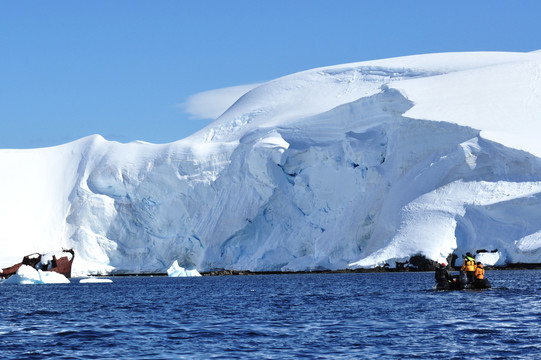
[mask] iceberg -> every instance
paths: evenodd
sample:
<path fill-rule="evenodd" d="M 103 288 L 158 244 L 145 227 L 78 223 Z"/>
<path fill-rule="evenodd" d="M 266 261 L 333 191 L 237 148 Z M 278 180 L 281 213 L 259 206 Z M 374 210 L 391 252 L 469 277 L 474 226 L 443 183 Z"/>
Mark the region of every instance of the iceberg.
<path fill-rule="evenodd" d="M 459 256 L 485 248 L 492 255 L 485 260 L 501 265 L 511 263 L 541 263 L 541 147 L 538 136 L 541 131 L 541 53 L 468 52 L 418 55 L 317 68 L 275 79 L 252 87 L 213 123 L 191 136 L 169 144 L 129 143 L 123 144 L 95 135 L 56 147 L 22 150 L 0 149 L 0 167 L 7 175 L 0 178 L 0 215 L 3 225 L 0 229 L 0 266 L 10 264 L 14 258 L 37 249 L 74 248 L 77 255 L 73 265 L 73 276 L 119 273 L 164 273 L 170 264 L 203 272 L 216 270 L 291 271 L 332 270 L 397 264 L 417 254 L 442 263 L 452 251 Z"/>
<path fill-rule="evenodd" d="M 198 269 L 187 270 L 184 268 L 179 266 L 178 261 L 175 260 L 175 261 L 172 265 L 167 271 L 168 276 L 171 277 L 197 277 L 202 275 L 196 270 Z"/>
<path fill-rule="evenodd" d="M 110 279 L 102 278 L 87 278 L 79 280 L 79 283 L 86 284 L 91 283 L 89 284 L 102 283 L 110 283 L 114 282 Z"/>
<path fill-rule="evenodd" d="M 53 271 L 47 271 L 37 270 L 31 267 L 32 266 L 22 265 L 18 270 L 16 274 L 4 280 L 1 284 L 60 284 L 71 283 L 64 275 L 57 273 Z"/>

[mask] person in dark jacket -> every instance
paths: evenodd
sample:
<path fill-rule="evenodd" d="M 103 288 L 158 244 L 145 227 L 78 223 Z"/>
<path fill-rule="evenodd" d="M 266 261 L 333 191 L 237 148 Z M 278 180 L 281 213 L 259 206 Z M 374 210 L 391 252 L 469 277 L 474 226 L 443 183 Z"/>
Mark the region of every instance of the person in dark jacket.
<path fill-rule="evenodd" d="M 439 265 L 439 266 L 435 271 L 435 279 L 437 283 L 437 287 L 436 288 L 440 290 L 445 290 L 449 289 L 451 280 L 452 279 L 450 274 L 447 268 L 445 263 L 443 263 Z"/>

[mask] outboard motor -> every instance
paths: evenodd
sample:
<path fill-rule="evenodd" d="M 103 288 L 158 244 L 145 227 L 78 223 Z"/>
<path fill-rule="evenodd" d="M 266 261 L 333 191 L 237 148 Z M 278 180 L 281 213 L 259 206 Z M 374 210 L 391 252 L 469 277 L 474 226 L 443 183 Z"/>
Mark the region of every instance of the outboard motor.
<path fill-rule="evenodd" d="M 458 280 L 461 289 L 462 289 L 466 288 L 468 284 L 468 278 L 466 273 L 464 272 L 460 272 L 460 274 Z"/>
<path fill-rule="evenodd" d="M 485 279 L 476 280 L 473 285 L 475 286 L 472 286 L 476 289 L 487 289 L 491 288 L 491 284 L 487 278 L 483 278 Z"/>

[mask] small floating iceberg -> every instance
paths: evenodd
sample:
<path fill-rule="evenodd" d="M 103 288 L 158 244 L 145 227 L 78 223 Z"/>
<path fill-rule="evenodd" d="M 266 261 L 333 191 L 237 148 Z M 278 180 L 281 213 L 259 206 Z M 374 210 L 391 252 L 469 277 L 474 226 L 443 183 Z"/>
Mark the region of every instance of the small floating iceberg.
<path fill-rule="evenodd" d="M 494 252 L 490 252 L 478 253 L 475 258 L 477 262 L 478 261 L 481 262 L 481 263 L 486 266 L 502 265 L 506 264 L 500 260 L 501 256 L 500 252 L 496 251 Z"/>
<path fill-rule="evenodd" d="M 71 283 L 64 275 L 57 273 L 53 271 L 47 271 L 37 270 L 30 266 L 25 265 L 21 265 L 15 274 L 10 277 L 2 282 L 2 284 L 54 284 Z"/>
<path fill-rule="evenodd" d="M 110 279 L 100 278 L 84 278 L 86 279 L 82 279 L 78 282 L 83 283 L 110 283 L 114 282 Z"/>
<path fill-rule="evenodd" d="M 189 270 L 187 270 L 182 267 L 180 267 L 177 260 L 175 260 L 171 267 L 167 270 L 168 276 L 171 277 L 197 277 L 202 275 L 195 269 Z"/>

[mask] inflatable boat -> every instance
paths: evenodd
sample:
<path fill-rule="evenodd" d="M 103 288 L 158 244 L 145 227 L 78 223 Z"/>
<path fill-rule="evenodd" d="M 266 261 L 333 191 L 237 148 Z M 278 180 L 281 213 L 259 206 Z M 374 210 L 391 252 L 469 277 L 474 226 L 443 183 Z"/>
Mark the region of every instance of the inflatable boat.
<path fill-rule="evenodd" d="M 438 281 L 433 289 L 438 290 L 453 290 L 476 289 L 486 289 L 491 288 L 491 284 L 488 279 L 477 279 L 472 282 L 468 281 L 467 275 L 465 273 L 461 273 L 458 275 L 451 275 L 451 278 L 447 281 Z"/>

